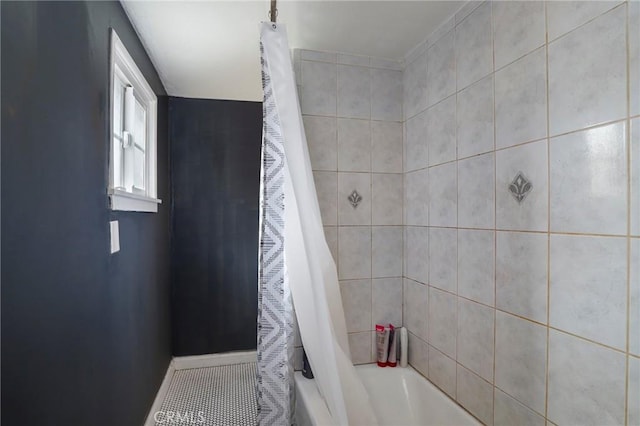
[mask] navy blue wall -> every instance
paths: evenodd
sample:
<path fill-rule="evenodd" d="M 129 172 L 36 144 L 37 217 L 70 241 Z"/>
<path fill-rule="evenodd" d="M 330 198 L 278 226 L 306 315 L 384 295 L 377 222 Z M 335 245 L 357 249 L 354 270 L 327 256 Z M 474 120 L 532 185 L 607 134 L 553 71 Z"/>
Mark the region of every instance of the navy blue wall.
<path fill-rule="evenodd" d="M 195 355 L 256 348 L 258 222 L 260 155 L 262 124 L 262 103 L 248 102 L 174 98 L 169 99 L 169 108 L 172 184 L 172 290 L 171 294 L 174 355 Z"/>
<path fill-rule="evenodd" d="M 2 342 L 2 425 L 139 425 L 144 421 L 171 357 L 169 290 L 170 277 L 169 220 L 170 206 L 166 92 L 119 2 L 1 2 L 1 7 L 1 50 L 2 137 L 1 158 L 2 200 L 1 214 L 2 285 L 1 320 Z M 110 27 L 114 27 L 159 97 L 158 156 L 158 195 L 163 201 L 158 214 L 113 212 L 108 209 L 108 68 Z M 120 220 L 121 252 L 109 255 L 109 220 Z"/>

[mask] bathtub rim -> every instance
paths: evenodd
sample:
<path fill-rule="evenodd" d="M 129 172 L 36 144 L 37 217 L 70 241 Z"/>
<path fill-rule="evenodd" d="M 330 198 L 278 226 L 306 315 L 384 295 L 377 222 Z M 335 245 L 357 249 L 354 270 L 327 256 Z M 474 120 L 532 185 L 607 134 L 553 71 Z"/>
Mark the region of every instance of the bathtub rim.
<path fill-rule="evenodd" d="M 319 426 L 330 425 L 334 424 L 333 419 L 315 383 L 315 379 L 308 379 L 303 376 L 301 371 L 296 371 L 294 375 L 296 402 L 296 410 L 295 417 L 298 418 L 298 398 L 302 399 L 307 418 L 311 421 L 310 425 Z M 459 410 L 467 416 L 478 426 L 484 425 L 479 419 L 443 390 L 413 367 L 410 364 L 405 367 L 389 368 L 392 370 L 407 370 L 416 375 L 449 401 Z M 375 363 L 354 365 L 357 370 L 375 370 L 381 368 Z M 312 418 L 310 414 L 312 411 L 316 416 Z M 315 424 L 314 419 L 318 421 Z"/>

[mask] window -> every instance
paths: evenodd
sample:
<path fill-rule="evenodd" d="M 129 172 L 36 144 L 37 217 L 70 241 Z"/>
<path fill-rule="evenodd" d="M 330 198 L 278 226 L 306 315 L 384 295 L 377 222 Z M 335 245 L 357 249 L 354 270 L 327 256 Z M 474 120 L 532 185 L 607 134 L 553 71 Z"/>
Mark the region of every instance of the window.
<path fill-rule="evenodd" d="M 111 29 L 111 138 L 109 195 L 111 210 L 157 212 L 157 208 L 161 201 L 157 199 L 156 175 L 157 171 L 156 140 L 157 116 L 157 98 L 149 85 L 113 29 Z"/>

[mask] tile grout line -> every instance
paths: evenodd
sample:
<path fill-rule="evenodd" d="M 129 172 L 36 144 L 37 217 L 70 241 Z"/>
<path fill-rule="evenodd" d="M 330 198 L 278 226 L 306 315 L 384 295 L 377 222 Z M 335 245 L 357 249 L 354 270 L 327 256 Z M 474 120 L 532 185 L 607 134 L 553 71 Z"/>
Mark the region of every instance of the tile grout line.
<path fill-rule="evenodd" d="M 551 180 L 551 153 L 550 130 L 550 105 L 549 72 L 549 47 L 548 24 L 548 2 L 544 1 L 544 8 L 545 36 L 545 62 L 546 82 L 545 86 L 546 104 L 546 122 L 547 176 L 547 253 L 546 272 L 547 278 L 546 319 L 546 348 L 545 371 L 545 386 L 544 415 L 545 421 L 549 421 L 549 394 L 550 340 L 550 334 L 551 280 Z"/>
<path fill-rule="evenodd" d="M 455 131 L 455 158 L 453 161 L 455 162 L 456 180 L 455 184 L 456 188 L 455 237 L 455 288 L 455 317 L 456 319 L 454 331 L 455 352 L 454 369 L 455 367 L 454 378 L 455 382 L 454 384 L 455 400 L 458 401 L 458 349 L 458 325 L 460 320 L 459 297 L 458 298 L 459 288 L 458 259 L 459 254 L 458 233 L 459 219 L 458 221 L 459 211 L 458 195 L 459 193 L 459 181 L 458 177 L 459 169 L 458 154 L 459 156 L 458 133 L 458 99 L 460 90 L 458 86 L 458 59 L 457 55 L 458 33 L 458 28 L 454 14 L 453 19 L 454 55 L 454 65 L 453 76 L 455 80 L 455 118 L 456 122 Z"/>
<path fill-rule="evenodd" d="M 496 85 L 495 78 L 496 72 L 495 59 L 494 12 L 493 3 L 489 1 L 491 16 L 490 23 L 492 58 L 492 73 L 493 123 L 493 175 L 494 179 L 493 190 L 494 205 L 493 244 L 494 253 L 493 254 L 493 306 L 493 365 L 492 388 L 492 425 L 495 421 L 496 369 L 497 337 L 497 287 L 496 283 L 497 267 L 497 234 L 496 230 L 497 226 L 497 187 L 498 183 L 497 174 L 497 156 L 496 152 L 497 144 L 496 95 Z"/>
<path fill-rule="evenodd" d="M 631 202 L 632 168 L 631 156 L 632 152 L 631 147 L 631 120 L 627 118 L 625 137 L 627 161 L 626 165 L 627 169 L 627 256 L 627 295 L 626 336 L 626 351 L 627 355 L 625 358 L 625 387 L 624 410 L 623 416 L 625 425 L 629 425 L 630 373 L 630 339 L 631 335 L 630 331 L 631 307 L 631 236 Z M 626 109 L 627 117 L 631 116 L 631 82 L 630 73 L 631 69 L 630 62 L 631 51 L 630 47 L 629 26 L 630 16 L 629 3 L 624 4 L 626 8 L 625 25 L 625 46 L 626 68 Z"/>
<path fill-rule="evenodd" d="M 428 248 L 429 246 L 429 235 L 430 207 L 429 202 L 430 198 L 429 185 L 429 176 L 427 170 L 426 181 L 426 222 L 427 248 L 426 257 L 427 273 L 425 286 L 426 298 L 425 317 L 425 328 L 424 332 L 426 345 L 424 348 L 426 352 L 423 357 L 426 359 L 426 377 L 429 378 L 429 350 L 428 352 L 430 333 L 430 293 L 429 280 L 431 267 Z M 430 63 L 428 54 L 429 48 L 427 47 L 423 53 L 425 58 L 425 69 L 423 69 L 424 82 L 425 88 L 424 93 L 425 117 L 428 123 L 429 98 L 429 81 L 428 76 Z M 428 166 L 430 159 L 428 139 L 425 147 L 426 157 L 426 163 Z M 428 124 L 427 125 L 426 130 L 428 134 Z M 427 139 L 427 133 L 423 137 Z"/>
<path fill-rule="evenodd" d="M 455 398 L 458 402 L 458 368 L 457 364 L 458 356 L 458 325 L 460 320 L 459 297 L 458 298 L 459 290 L 458 257 L 459 255 L 458 232 L 459 222 L 458 218 L 459 214 L 459 205 L 458 201 L 459 185 L 458 172 L 459 174 L 459 165 L 458 158 L 459 154 L 458 133 L 458 99 L 460 91 L 458 84 L 458 61 L 456 51 L 458 39 L 458 32 L 454 14 L 453 20 L 454 56 L 454 66 L 453 75 L 455 87 L 455 169 L 456 204 L 455 221 L 455 297 L 455 317 L 456 319 L 454 331 L 455 354 L 454 367 L 455 368 L 454 377 L 455 382 L 454 385 Z"/>
<path fill-rule="evenodd" d="M 373 190 L 373 158 L 372 154 L 373 150 L 373 137 L 371 125 L 371 116 L 373 91 L 372 76 L 370 68 L 369 71 L 369 117 L 368 123 L 369 131 L 369 166 L 370 172 L 369 179 L 371 203 L 370 214 L 370 228 L 369 232 L 370 240 L 370 254 L 369 252 L 370 272 L 370 312 L 368 325 L 369 329 L 373 328 L 373 222 L 374 199 Z M 373 340 L 371 331 L 369 331 L 369 358 L 371 362 L 371 357 L 373 350 Z"/>

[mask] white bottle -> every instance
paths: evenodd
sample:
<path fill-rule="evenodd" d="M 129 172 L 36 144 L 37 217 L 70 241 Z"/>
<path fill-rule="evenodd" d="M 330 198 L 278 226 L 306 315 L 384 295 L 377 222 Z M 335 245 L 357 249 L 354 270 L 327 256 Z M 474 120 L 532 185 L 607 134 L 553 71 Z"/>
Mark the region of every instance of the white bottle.
<path fill-rule="evenodd" d="M 402 327 L 400 330 L 400 359 L 399 361 L 400 367 L 407 367 L 408 361 L 408 333 L 406 327 Z"/>

